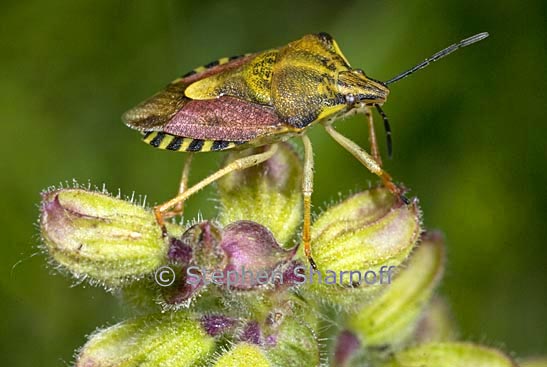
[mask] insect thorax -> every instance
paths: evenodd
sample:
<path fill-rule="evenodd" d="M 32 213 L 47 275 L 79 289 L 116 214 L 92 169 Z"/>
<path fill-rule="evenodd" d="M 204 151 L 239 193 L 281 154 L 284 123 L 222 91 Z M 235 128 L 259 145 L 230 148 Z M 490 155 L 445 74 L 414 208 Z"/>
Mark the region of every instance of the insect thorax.
<path fill-rule="evenodd" d="M 325 116 L 345 107 L 345 97 L 336 91 L 337 74 L 350 68 L 333 39 L 323 35 L 308 35 L 281 48 L 264 51 L 253 55 L 248 62 L 234 69 L 213 75 L 190 84 L 185 92 L 186 97 L 195 100 L 205 100 L 227 95 L 236 97 L 249 102 L 272 107 L 283 122 L 298 130 Z"/>
<path fill-rule="evenodd" d="M 309 35 L 287 45 L 279 50 L 278 59 L 275 65 L 272 81 L 272 102 L 277 112 L 287 123 L 296 128 L 304 128 L 314 122 L 325 118 L 346 108 L 345 96 L 338 93 L 336 86 L 338 74 L 342 71 L 348 71 L 350 67 L 333 39 L 324 33 L 317 35 Z"/>

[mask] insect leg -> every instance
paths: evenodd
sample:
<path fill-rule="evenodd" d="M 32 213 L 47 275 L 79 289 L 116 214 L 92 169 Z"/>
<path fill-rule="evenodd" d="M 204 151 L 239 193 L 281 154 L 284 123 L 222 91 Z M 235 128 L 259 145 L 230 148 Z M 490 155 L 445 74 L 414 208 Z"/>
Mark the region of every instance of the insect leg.
<path fill-rule="evenodd" d="M 312 146 L 310 140 L 306 135 L 302 135 L 302 139 L 304 147 L 304 165 L 302 186 L 304 210 L 304 220 L 302 234 L 302 239 L 304 247 L 304 252 L 310 263 L 313 269 L 317 269 L 316 264 L 311 255 L 311 198 L 313 191 L 313 187 L 314 163 Z"/>
<path fill-rule="evenodd" d="M 372 112 L 370 108 L 371 107 L 366 107 L 365 110 L 365 114 L 367 118 L 369 127 L 369 140 L 371 148 L 371 153 L 374 158 L 381 168 L 382 162 L 378 146 L 375 132 L 374 127 L 374 122 Z"/>
<path fill-rule="evenodd" d="M 390 175 L 385 171 L 381 167 L 375 159 L 363 149 L 354 142 L 336 131 L 331 124 L 328 124 L 324 127 L 331 137 L 349 152 L 369 170 L 381 178 L 384 184 L 393 194 L 398 196 L 405 204 L 409 204 L 410 202 L 403 194 L 403 190 L 398 187 L 394 184 Z"/>
<path fill-rule="evenodd" d="M 193 153 L 188 153 L 188 154 L 183 167 L 179 188 L 178 195 L 182 194 L 187 189 L 191 164 L 193 159 Z M 163 218 L 169 218 L 173 217 L 177 215 L 183 215 L 184 209 L 184 202 L 179 202 L 171 211 L 164 213 Z"/>
<path fill-rule="evenodd" d="M 163 234 L 166 235 L 167 233 L 164 220 L 166 213 L 172 208 L 181 203 L 200 190 L 231 172 L 248 168 L 259 164 L 267 160 L 273 156 L 277 150 L 277 145 L 272 145 L 264 152 L 241 158 L 234 161 L 209 176 L 170 200 L 160 205 L 154 207 L 154 212 L 157 223 L 162 229 Z"/>

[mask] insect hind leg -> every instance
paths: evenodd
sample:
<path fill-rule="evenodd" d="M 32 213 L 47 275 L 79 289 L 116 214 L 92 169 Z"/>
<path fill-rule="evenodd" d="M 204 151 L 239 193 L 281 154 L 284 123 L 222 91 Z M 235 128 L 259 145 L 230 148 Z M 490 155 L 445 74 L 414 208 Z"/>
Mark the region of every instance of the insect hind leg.
<path fill-rule="evenodd" d="M 304 213 L 302 235 L 302 240 L 304 248 L 304 253 L 313 269 L 317 270 L 317 266 L 312 257 L 311 250 L 311 198 L 313 191 L 313 173 L 314 165 L 312 145 L 310 140 L 306 135 L 302 135 L 302 139 L 304 147 L 304 164 L 302 188 L 303 195 Z"/>
<path fill-rule="evenodd" d="M 160 205 L 154 207 L 154 213 L 157 223 L 161 227 L 163 235 L 166 236 L 167 232 L 165 224 L 165 219 L 171 210 L 182 203 L 191 196 L 205 187 L 226 175 L 232 172 L 248 168 L 259 164 L 267 160 L 273 156 L 277 150 L 277 145 L 274 144 L 269 147 L 269 149 L 263 152 L 235 160 L 227 165 L 191 187 L 185 190 L 174 198 Z"/>
<path fill-rule="evenodd" d="M 190 171 L 191 166 L 194 154 L 189 152 L 185 161 L 182 172 L 179 186 L 178 195 L 183 194 L 188 187 L 188 183 Z M 178 215 L 182 216 L 184 212 L 184 202 L 179 202 L 173 209 L 163 214 L 163 216 L 165 219 L 173 217 Z"/>

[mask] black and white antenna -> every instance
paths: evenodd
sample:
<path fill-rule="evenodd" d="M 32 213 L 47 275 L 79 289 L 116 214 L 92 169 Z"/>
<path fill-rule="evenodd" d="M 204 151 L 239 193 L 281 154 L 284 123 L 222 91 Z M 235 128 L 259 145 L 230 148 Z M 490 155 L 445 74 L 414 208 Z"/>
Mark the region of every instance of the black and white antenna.
<path fill-rule="evenodd" d="M 453 44 L 442 50 L 436 53 L 419 64 L 383 83 L 386 85 L 392 84 L 407 77 L 417 71 L 426 67 L 431 63 L 436 61 L 446 56 L 459 49 L 480 41 L 488 37 L 490 35 L 486 32 L 483 32 L 470 37 L 463 40 L 457 43 Z"/>

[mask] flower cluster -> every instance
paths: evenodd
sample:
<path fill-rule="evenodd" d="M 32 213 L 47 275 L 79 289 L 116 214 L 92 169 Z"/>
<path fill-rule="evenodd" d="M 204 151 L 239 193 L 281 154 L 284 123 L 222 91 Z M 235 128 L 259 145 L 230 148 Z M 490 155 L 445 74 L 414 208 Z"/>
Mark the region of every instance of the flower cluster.
<path fill-rule="evenodd" d="M 423 233 L 417 200 L 406 206 L 382 188 L 374 188 L 352 195 L 322 212 L 314 221 L 312 229 L 312 248 L 317 270 L 311 269 L 298 243 L 302 212 L 301 180 L 302 160 L 291 145 L 283 143 L 273 157 L 261 165 L 225 176 L 217 185 L 220 205 L 218 218 L 185 224 L 168 223 L 168 236 L 163 236 L 150 210 L 104 193 L 79 188 L 51 190 L 43 194 L 40 223 L 44 247 L 54 263 L 74 276 L 112 291 L 139 312 L 138 316 L 94 333 L 78 353 L 75 365 L 79 367 L 143 366 L 375 366 L 388 367 L 435 366 L 517 366 L 512 359 L 498 350 L 459 341 L 445 302 L 434 294 L 443 272 L 445 254 L 442 235 L 435 233 Z M 231 153 L 229 160 L 249 152 Z"/>

